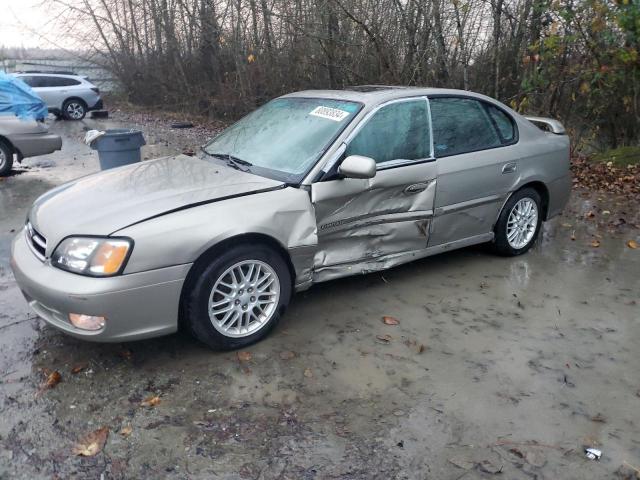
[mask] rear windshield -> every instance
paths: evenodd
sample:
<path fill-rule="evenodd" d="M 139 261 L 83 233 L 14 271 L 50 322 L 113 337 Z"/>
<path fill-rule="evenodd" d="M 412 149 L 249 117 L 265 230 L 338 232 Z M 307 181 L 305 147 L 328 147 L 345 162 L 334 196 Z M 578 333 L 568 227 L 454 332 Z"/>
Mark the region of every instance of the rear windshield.
<path fill-rule="evenodd" d="M 212 155 L 229 155 L 252 165 L 248 167 L 250 172 L 290 182 L 299 182 L 311 168 L 339 134 L 357 114 L 361 107 L 359 103 L 346 101 L 315 98 L 279 98 L 268 103 L 240 120 L 207 144 L 204 148 L 205 152 Z"/>

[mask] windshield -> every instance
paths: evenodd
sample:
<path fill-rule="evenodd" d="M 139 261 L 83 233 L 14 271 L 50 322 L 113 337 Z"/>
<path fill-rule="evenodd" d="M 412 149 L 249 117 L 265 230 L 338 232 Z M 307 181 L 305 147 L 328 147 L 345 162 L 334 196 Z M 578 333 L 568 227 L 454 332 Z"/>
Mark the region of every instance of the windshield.
<path fill-rule="evenodd" d="M 316 98 L 279 98 L 270 102 L 243 118 L 223 132 L 204 147 L 206 153 L 221 159 L 225 158 L 235 166 L 241 165 L 247 171 L 276 179 L 293 182 L 300 181 L 338 135 L 360 110 L 361 104 L 353 102 Z"/>

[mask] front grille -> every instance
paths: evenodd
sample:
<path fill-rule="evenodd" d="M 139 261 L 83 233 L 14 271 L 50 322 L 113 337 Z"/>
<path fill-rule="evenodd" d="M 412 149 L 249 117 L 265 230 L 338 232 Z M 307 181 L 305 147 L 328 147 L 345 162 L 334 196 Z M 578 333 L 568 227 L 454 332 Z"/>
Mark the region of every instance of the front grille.
<path fill-rule="evenodd" d="M 26 223 L 25 231 L 27 242 L 30 247 L 32 251 L 40 260 L 44 261 L 46 257 L 46 238 L 34 229 L 30 221 Z"/>

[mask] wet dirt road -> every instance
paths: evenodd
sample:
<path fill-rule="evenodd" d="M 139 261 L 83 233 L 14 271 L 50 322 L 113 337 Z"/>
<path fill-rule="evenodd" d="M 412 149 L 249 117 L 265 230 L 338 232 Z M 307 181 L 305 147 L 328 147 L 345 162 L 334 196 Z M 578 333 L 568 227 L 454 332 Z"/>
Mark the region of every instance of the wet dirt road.
<path fill-rule="evenodd" d="M 640 467 L 640 335 L 639 294 L 640 251 L 626 247 L 627 240 L 639 240 L 638 207 L 622 199 L 576 193 L 565 215 L 546 224 L 543 238 L 529 254 L 518 258 L 498 258 L 478 247 L 426 259 L 386 272 L 325 283 L 295 297 L 285 319 L 268 339 L 240 354 L 212 352 L 182 334 L 138 343 L 101 345 L 77 341 L 49 328 L 28 311 L 8 267 L 9 242 L 23 224 L 29 204 L 41 193 L 59 183 L 97 170 L 97 157 L 80 141 L 85 127 L 103 127 L 106 123 L 89 120 L 81 123 L 54 123 L 51 129 L 64 135 L 64 151 L 27 161 L 19 173 L 0 182 L 0 478 L 35 478 L 414 479 L 579 479 L 636 478 L 633 467 Z M 194 138 L 156 126 L 146 129 L 145 158 L 193 146 Z M 72 448 L 80 438 L 105 425 L 110 431 L 103 451 L 90 459 L 73 455 Z M 58 370 L 62 380 L 53 389 L 41 389 L 47 373 Z M 598 462 L 584 458 L 583 446 L 601 447 L 604 457 Z M 397 317 L 399 325 L 384 325 L 382 315 Z M 144 401 L 157 396 L 153 406 L 141 406 Z"/>

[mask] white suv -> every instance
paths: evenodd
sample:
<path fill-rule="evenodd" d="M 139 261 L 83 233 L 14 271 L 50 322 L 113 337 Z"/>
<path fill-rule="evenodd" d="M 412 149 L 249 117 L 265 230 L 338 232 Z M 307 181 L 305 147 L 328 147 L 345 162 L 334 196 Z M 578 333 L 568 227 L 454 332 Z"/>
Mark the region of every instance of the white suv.
<path fill-rule="evenodd" d="M 31 87 L 42 99 L 46 104 L 49 111 L 57 116 L 70 120 L 82 120 L 88 111 L 103 109 L 103 103 L 99 93 L 99 89 L 84 77 L 73 74 L 61 74 L 53 72 L 26 72 L 13 74 Z"/>

